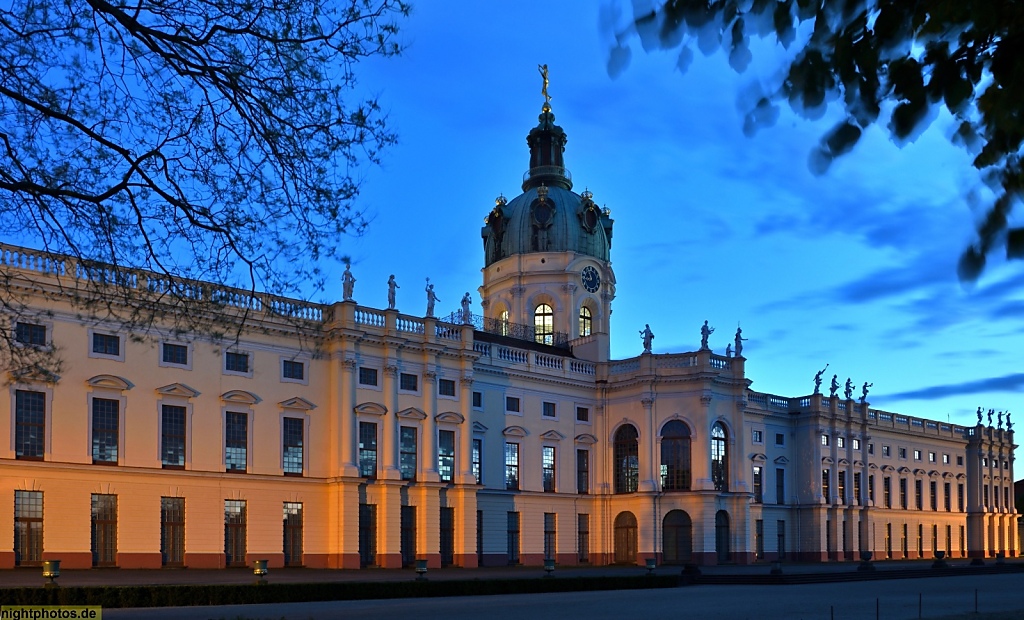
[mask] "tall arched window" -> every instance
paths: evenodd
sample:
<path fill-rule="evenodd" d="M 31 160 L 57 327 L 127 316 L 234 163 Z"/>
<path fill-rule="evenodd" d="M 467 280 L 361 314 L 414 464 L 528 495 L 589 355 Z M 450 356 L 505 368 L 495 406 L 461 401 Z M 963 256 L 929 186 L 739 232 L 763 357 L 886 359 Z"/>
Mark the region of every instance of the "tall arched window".
<path fill-rule="evenodd" d="M 716 547 L 718 564 L 732 561 L 731 555 L 730 540 L 731 539 L 729 516 L 726 511 L 721 510 L 716 513 Z"/>
<path fill-rule="evenodd" d="M 674 420 L 667 423 L 662 430 L 661 451 L 661 469 L 662 489 L 666 491 L 677 491 L 690 490 L 691 486 L 690 452 L 690 431 L 687 425 L 679 420 Z"/>
<path fill-rule="evenodd" d="M 535 342 L 549 345 L 553 344 L 553 312 L 551 307 L 546 304 L 540 304 L 535 308 L 534 317 Z"/>
<path fill-rule="evenodd" d="M 509 310 L 502 308 L 498 314 L 498 326 L 500 335 L 505 336 L 509 336 Z"/>
<path fill-rule="evenodd" d="M 582 337 L 589 336 L 592 331 L 592 314 L 590 309 L 585 306 L 581 306 L 579 316 L 579 336 Z"/>
<path fill-rule="evenodd" d="M 712 428 L 711 439 L 711 472 L 715 490 L 728 491 L 728 465 L 727 438 L 725 429 L 721 422 L 716 422 Z"/>
<path fill-rule="evenodd" d="M 619 494 L 636 492 L 638 488 L 639 467 L 638 450 L 638 431 L 634 426 L 626 424 L 615 433 L 614 441 L 615 493 Z"/>

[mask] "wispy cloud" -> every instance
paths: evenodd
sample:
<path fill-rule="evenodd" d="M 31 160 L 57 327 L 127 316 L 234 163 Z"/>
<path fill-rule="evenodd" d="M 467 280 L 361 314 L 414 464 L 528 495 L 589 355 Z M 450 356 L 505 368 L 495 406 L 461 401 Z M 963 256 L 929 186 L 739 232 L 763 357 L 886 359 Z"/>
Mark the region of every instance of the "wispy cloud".
<path fill-rule="evenodd" d="M 944 384 L 888 395 L 887 400 L 907 399 L 934 400 L 950 396 L 982 393 L 994 391 L 1018 391 L 1024 388 L 1024 373 L 1016 373 L 1008 375 L 953 384 Z"/>

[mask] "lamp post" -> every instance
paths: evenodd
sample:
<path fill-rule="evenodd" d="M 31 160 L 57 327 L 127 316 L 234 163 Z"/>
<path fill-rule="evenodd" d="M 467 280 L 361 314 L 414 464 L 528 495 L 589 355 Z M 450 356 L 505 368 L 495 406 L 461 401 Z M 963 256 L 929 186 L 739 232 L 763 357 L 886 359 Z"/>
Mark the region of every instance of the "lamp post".
<path fill-rule="evenodd" d="M 42 567 L 42 573 L 44 578 L 48 578 L 50 581 L 46 583 L 46 587 L 59 587 L 54 580 L 60 576 L 60 560 L 48 560 L 43 562 Z"/>

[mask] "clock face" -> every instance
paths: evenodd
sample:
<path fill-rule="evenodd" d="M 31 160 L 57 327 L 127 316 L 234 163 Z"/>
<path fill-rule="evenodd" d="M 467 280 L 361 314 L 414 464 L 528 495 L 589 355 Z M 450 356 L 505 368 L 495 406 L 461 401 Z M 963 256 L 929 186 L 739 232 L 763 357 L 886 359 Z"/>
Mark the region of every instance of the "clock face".
<path fill-rule="evenodd" d="M 594 293 L 600 288 L 600 277 L 597 270 L 592 266 L 586 266 L 581 273 L 581 281 L 584 288 L 589 292 Z"/>

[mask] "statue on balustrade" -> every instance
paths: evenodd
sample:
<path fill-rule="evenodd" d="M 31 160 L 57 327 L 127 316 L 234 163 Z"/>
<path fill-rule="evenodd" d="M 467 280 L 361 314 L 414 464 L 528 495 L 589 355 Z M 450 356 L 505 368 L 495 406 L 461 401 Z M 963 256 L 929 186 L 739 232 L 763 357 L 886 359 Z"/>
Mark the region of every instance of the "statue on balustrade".
<path fill-rule="evenodd" d="M 839 389 L 840 385 L 837 379 L 837 374 L 834 374 L 831 381 L 830 390 L 830 397 L 835 397 Z"/>
<path fill-rule="evenodd" d="M 726 353 L 726 357 L 731 357 L 732 355 L 732 345 L 730 342 L 728 345 L 727 343 Z"/>
<path fill-rule="evenodd" d="M 865 382 L 862 387 L 862 393 L 861 402 L 865 404 L 868 394 L 869 388 L 873 387 L 873 383 Z"/>
<path fill-rule="evenodd" d="M 977 424 L 982 424 L 983 420 L 983 411 L 982 407 L 979 406 L 977 410 Z"/>
<path fill-rule="evenodd" d="M 429 276 L 426 280 L 427 284 L 426 288 L 427 302 L 426 317 L 434 317 L 435 302 L 440 301 L 439 299 L 434 291 L 434 285 L 429 283 Z"/>
<path fill-rule="evenodd" d="M 1001 410 L 997 415 L 997 428 L 1002 428 L 1002 423 L 1003 413 Z"/>
<path fill-rule="evenodd" d="M 342 277 L 343 289 L 343 301 L 352 301 L 354 285 L 356 280 L 352 274 L 350 268 L 350 264 L 346 263 L 345 270 Z"/>
<path fill-rule="evenodd" d="M 710 327 L 706 319 L 701 329 L 701 350 L 709 350 L 709 336 L 715 331 L 715 327 Z"/>
<path fill-rule="evenodd" d="M 994 409 L 990 409 L 987 414 L 988 420 L 988 424 L 991 428 L 993 420 Z"/>
<path fill-rule="evenodd" d="M 649 324 L 645 324 L 645 329 L 639 332 L 642 338 L 643 343 L 644 353 L 652 353 L 652 342 L 654 338 L 654 335 L 649 326 Z"/>
<path fill-rule="evenodd" d="M 396 289 L 401 288 L 397 285 L 394 274 L 389 276 L 388 285 L 388 305 L 389 309 L 395 309 L 396 305 Z"/>
<path fill-rule="evenodd" d="M 845 399 L 849 400 L 852 399 L 854 389 L 854 385 L 852 382 L 851 378 L 848 377 L 845 384 L 844 393 Z"/>
<path fill-rule="evenodd" d="M 1011 420 L 1009 411 L 1007 411 L 1006 416 L 1007 429 L 1008 431 L 1012 431 L 1013 426 Z"/>
<path fill-rule="evenodd" d="M 825 367 L 816 373 L 813 380 L 814 382 L 814 390 L 813 394 L 820 394 L 820 389 L 822 382 L 822 378 L 823 374 L 828 368 L 829 364 L 827 363 Z"/>
<path fill-rule="evenodd" d="M 472 324 L 472 316 L 471 309 L 472 299 L 470 293 L 467 291 L 461 301 L 462 317 L 463 324 Z"/>
<path fill-rule="evenodd" d="M 741 357 L 743 347 L 742 342 L 748 339 L 742 337 L 742 331 L 740 327 L 738 327 L 735 337 L 735 353 L 736 357 Z"/>

